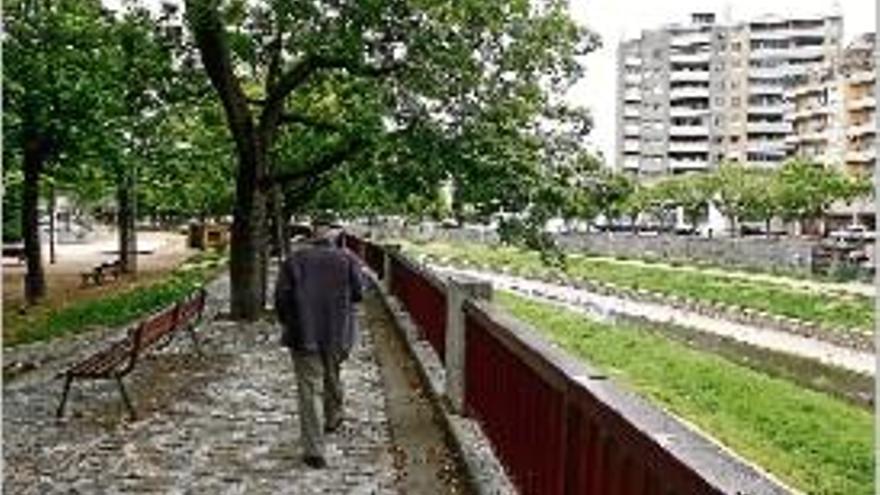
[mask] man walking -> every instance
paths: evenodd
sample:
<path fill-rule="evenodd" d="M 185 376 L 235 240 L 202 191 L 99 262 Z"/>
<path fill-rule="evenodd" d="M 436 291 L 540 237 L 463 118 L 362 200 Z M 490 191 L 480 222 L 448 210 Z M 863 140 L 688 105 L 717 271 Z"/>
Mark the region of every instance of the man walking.
<path fill-rule="evenodd" d="M 275 291 L 275 307 L 282 326 L 282 344 L 290 349 L 295 369 L 304 461 L 309 467 L 322 468 L 326 466 L 324 454 L 324 433 L 330 433 L 338 429 L 342 421 L 343 390 L 340 381 L 340 365 L 347 358 L 355 339 L 356 327 L 354 304 L 362 299 L 362 287 L 359 264 L 354 258 L 335 245 L 331 219 L 320 216 L 313 224 L 313 235 L 303 248 L 297 250 L 281 265 Z M 318 412 L 320 400 L 323 404 L 323 431 Z"/>

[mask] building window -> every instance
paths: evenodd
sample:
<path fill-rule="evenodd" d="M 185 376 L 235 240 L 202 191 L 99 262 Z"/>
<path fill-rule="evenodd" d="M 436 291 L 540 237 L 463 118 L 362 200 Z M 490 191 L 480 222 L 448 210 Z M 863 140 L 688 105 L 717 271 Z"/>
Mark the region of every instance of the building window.
<path fill-rule="evenodd" d="M 738 97 L 733 97 L 731 101 L 732 101 L 732 105 L 735 107 L 739 107 L 740 105 L 740 98 Z"/>
<path fill-rule="evenodd" d="M 722 97 L 716 97 L 715 102 L 717 106 L 723 106 L 724 104 L 724 98 Z"/>

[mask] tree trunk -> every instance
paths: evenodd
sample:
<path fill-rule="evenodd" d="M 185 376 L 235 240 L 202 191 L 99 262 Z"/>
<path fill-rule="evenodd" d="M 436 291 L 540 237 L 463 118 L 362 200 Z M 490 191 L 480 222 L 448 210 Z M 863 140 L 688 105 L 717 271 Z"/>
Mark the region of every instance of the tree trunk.
<path fill-rule="evenodd" d="M 264 191 L 258 186 L 262 181 L 265 170 L 266 155 L 261 146 L 238 146 L 239 163 L 236 181 L 236 196 L 231 233 L 230 262 L 231 296 L 231 317 L 237 320 L 252 321 L 258 318 L 264 306 L 264 275 L 261 264 L 265 243 L 265 217 L 266 203 Z M 257 144 L 255 139 L 247 144 Z"/>
<path fill-rule="evenodd" d="M 24 157 L 24 171 L 22 215 L 22 228 L 27 269 L 25 277 L 25 298 L 28 304 L 34 304 L 44 297 L 46 292 L 46 287 L 41 255 L 41 245 L 39 225 L 39 213 L 38 209 L 40 178 L 43 169 L 44 159 L 39 139 L 31 139 L 25 144 Z"/>
<path fill-rule="evenodd" d="M 279 255 L 282 260 L 287 258 L 290 253 L 290 242 L 287 222 L 285 216 L 284 198 L 280 184 L 274 184 L 272 187 L 272 197 L 274 233 L 277 245 L 279 249 Z"/>
<path fill-rule="evenodd" d="M 49 221 L 49 256 L 50 264 L 55 264 L 56 260 L 56 254 L 55 250 L 56 244 L 56 192 L 54 182 L 50 188 L 48 205 Z"/>
<path fill-rule="evenodd" d="M 136 242 L 133 182 L 129 173 L 122 173 L 119 178 L 117 188 L 117 224 L 119 239 L 119 259 L 124 273 L 137 273 L 137 247 Z"/>

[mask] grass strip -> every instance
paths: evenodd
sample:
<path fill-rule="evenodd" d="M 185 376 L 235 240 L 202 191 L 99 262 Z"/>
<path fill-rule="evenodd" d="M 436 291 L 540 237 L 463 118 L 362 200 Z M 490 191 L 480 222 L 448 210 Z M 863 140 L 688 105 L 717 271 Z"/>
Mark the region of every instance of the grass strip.
<path fill-rule="evenodd" d="M 750 308 L 774 314 L 816 323 L 831 329 L 873 329 L 873 301 L 867 297 L 849 294 L 828 294 L 792 287 L 784 283 L 774 284 L 767 281 L 755 281 L 739 279 L 692 270 L 678 270 L 673 267 L 634 265 L 607 259 L 598 259 L 581 256 L 569 256 L 567 274 L 577 278 L 609 283 L 623 288 L 640 289 L 687 298 L 707 303 L 720 303 Z M 414 253 L 427 254 L 496 267 L 517 268 L 527 273 L 548 274 L 555 270 L 542 263 L 537 253 L 509 247 L 492 247 L 483 245 L 434 243 L 420 245 L 408 243 L 406 248 Z"/>
<path fill-rule="evenodd" d="M 612 378 L 699 427 L 744 457 L 754 462 L 792 486 L 807 493 L 827 495 L 867 495 L 873 493 L 873 418 L 869 412 L 828 396 L 732 363 L 717 355 L 698 351 L 664 337 L 644 327 L 629 325 L 612 325 L 591 321 L 582 315 L 548 304 L 533 301 L 507 293 L 499 293 L 497 300 L 516 316 L 530 323 L 552 340 L 576 355 L 605 370 Z"/>
<path fill-rule="evenodd" d="M 32 311 L 24 315 L 4 314 L 4 334 L 3 343 L 5 347 L 46 340 L 87 330 L 96 327 L 110 327 L 121 326 L 159 309 L 186 295 L 212 278 L 225 263 L 223 256 L 213 252 L 199 254 L 189 259 L 159 282 L 103 297 L 69 304 L 61 308 L 53 308 L 42 311 Z"/>

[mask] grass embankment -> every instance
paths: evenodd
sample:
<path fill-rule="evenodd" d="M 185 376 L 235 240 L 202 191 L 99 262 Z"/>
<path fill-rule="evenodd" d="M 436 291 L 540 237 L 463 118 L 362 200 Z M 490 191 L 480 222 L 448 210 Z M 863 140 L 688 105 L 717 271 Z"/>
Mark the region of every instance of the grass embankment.
<path fill-rule="evenodd" d="M 873 441 L 872 416 L 869 412 L 828 396 L 729 362 L 714 354 L 697 351 L 663 337 L 647 329 L 629 325 L 613 326 L 592 321 L 581 315 L 552 305 L 532 301 L 507 293 L 500 293 L 498 301 L 515 315 L 530 323 L 572 353 L 605 370 L 614 379 L 625 384 L 651 400 L 701 428 L 744 457 L 761 466 L 795 488 L 814 494 L 866 495 L 873 492 Z"/>
<path fill-rule="evenodd" d="M 778 283 L 727 277 L 695 270 L 679 270 L 670 266 L 628 263 L 605 258 L 601 259 L 571 255 L 568 259 L 568 275 L 578 278 L 613 284 L 622 288 L 641 289 L 711 303 L 721 303 L 761 310 L 769 313 L 816 323 L 832 329 L 873 329 L 873 301 L 868 297 L 839 293 L 822 293 L 792 286 L 782 281 Z M 553 269 L 542 263 L 537 253 L 509 247 L 492 247 L 474 244 L 455 244 L 435 243 L 420 245 L 408 243 L 405 247 L 413 253 L 427 254 L 496 267 L 506 267 L 534 274 L 549 274 Z"/>
<path fill-rule="evenodd" d="M 225 261 L 222 255 L 215 253 L 201 253 L 191 258 L 158 282 L 99 298 L 71 303 L 60 308 L 33 308 L 25 314 L 11 312 L 3 314 L 3 346 L 8 347 L 38 341 L 47 340 L 64 335 L 85 331 L 91 328 L 121 326 L 169 304 L 202 285 L 216 274 Z"/>

